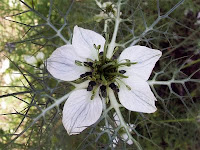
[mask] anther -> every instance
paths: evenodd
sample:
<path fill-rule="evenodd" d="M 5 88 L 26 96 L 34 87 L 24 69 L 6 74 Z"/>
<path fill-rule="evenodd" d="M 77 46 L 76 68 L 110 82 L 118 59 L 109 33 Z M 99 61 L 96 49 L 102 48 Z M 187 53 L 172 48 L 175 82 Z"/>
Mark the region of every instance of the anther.
<path fill-rule="evenodd" d="M 118 86 L 117 86 L 113 83 L 112 82 L 109 86 L 113 91 L 118 92 L 119 92 L 119 90 Z"/>
<path fill-rule="evenodd" d="M 100 51 L 99 56 L 103 56 L 103 52 L 101 52 Z"/>
<path fill-rule="evenodd" d="M 83 78 L 87 76 L 91 76 L 92 74 L 92 72 L 87 72 L 85 73 L 80 75 L 80 78 Z"/>
<path fill-rule="evenodd" d="M 96 85 L 96 82 L 95 81 L 91 81 L 90 80 L 89 85 L 94 86 Z"/>
<path fill-rule="evenodd" d="M 87 88 L 87 91 L 92 91 L 94 86 L 96 85 L 96 82 L 94 81 L 90 81 Z"/>
<path fill-rule="evenodd" d="M 93 86 L 89 85 L 88 84 L 87 91 L 92 91 L 93 90 Z"/>
<path fill-rule="evenodd" d="M 101 45 L 98 45 L 97 47 L 98 51 L 101 47 Z"/>
<path fill-rule="evenodd" d="M 86 74 L 85 72 L 86 76 L 91 76 L 92 74 L 92 72 L 86 72 Z"/>
<path fill-rule="evenodd" d="M 84 62 L 84 66 L 91 67 L 93 66 L 93 63 L 91 62 Z"/>
<path fill-rule="evenodd" d="M 81 73 L 80 78 L 83 78 L 87 76 L 85 73 L 83 74 L 82 75 Z"/>
<path fill-rule="evenodd" d="M 100 86 L 100 88 L 101 94 L 103 98 L 107 97 L 106 87 L 107 86 L 104 85 Z"/>
<path fill-rule="evenodd" d="M 117 86 L 113 83 L 112 83 L 108 86 L 112 89 L 115 89 L 116 87 Z"/>
<path fill-rule="evenodd" d="M 120 69 L 119 73 L 123 74 L 127 72 L 125 70 L 121 70 Z"/>

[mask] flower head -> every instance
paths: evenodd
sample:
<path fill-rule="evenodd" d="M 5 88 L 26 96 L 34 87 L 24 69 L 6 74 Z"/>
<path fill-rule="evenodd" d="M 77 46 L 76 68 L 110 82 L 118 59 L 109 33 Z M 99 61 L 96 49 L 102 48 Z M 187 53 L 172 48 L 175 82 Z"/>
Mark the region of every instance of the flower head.
<path fill-rule="evenodd" d="M 100 14 L 95 15 L 95 18 L 97 22 L 99 22 L 104 19 L 107 19 L 108 21 L 112 21 L 112 19 L 114 19 L 116 17 L 117 13 L 117 9 L 115 4 L 111 2 L 105 2 L 102 4 L 98 1 L 96 0 L 96 3 L 101 10 Z M 120 11 L 120 15 L 122 14 Z"/>
<path fill-rule="evenodd" d="M 155 103 L 156 99 L 151 91 L 147 81 L 155 64 L 161 55 L 160 51 L 148 48 L 144 46 L 134 46 L 127 48 L 120 54 L 119 58 L 107 58 L 106 55 L 108 45 L 103 36 L 93 31 L 85 29 L 75 26 L 73 33 L 72 44 L 65 45 L 55 50 L 47 61 L 47 69 L 55 78 L 66 81 L 71 81 L 78 80 L 88 84 L 86 86 L 72 91 L 63 108 L 63 124 L 69 135 L 70 134 L 78 134 L 84 130 L 84 129 L 93 124 L 100 118 L 102 111 L 102 99 L 104 99 L 109 103 L 108 91 L 112 90 L 117 95 L 122 105 L 129 110 L 146 113 L 152 113 L 156 111 Z"/>
<path fill-rule="evenodd" d="M 25 62 L 31 65 L 35 65 L 36 67 L 43 68 L 44 53 L 42 52 L 38 52 L 36 56 L 26 55 L 24 55 L 24 58 Z"/>

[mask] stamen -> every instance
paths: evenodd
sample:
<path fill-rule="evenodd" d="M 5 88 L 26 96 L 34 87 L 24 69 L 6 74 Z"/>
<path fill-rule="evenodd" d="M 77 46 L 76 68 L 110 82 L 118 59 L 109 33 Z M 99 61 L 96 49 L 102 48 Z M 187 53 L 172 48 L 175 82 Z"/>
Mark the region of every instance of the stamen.
<path fill-rule="evenodd" d="M 88 84 L 87 91 L 92 91 L 93 90 L 93 86 L 89 85 Z"/>
<path fill-rule="evenodd" d="M 80 78 L 83 78 L 87 76 L 85 73 L 83 74 L 82 75 L 81 73 Z"/>
<path fill-rule="evenodd" d="M 92 72 L 86 72 L 85 74 L 88 76 L 92 75 Z"/>
<path fill-rule="evenodd" d="M 127 72 L 125 70 L 121 70 L 120 69 L 119 73 L 123 74 Z"/>
<path fill-rule="evenodd" d="M 75 60 L 75 64 L 78 66 L 82 66 L 82 62 L 77 60 Z"/>
<path fill-rule="evenodd" d="M 130 67 L 132 65 L 137 64 L 137 62 L 128 62 L 124 63 L 120 63 L 116 66 L 126 66 Z"/>
<path fill-rule="evenodd" d="M 88 67 L 92 67 L 93 65 L 93 63 L 91 62 L 84 62 L 84 66 Z"/>
<path fill-rule="evenodd" d="M 87 76 L 91 76 L 92 74 L 92 72 L 87 72 L 85 73 L 80 75 L 80 78 L 83 78 Z"/>
<path fill-rule="evenodd" d="M 99 51 L 101 49 L 101 45 L 98 45 L 97 48 Z"/>
<path fill-rule="evenodd" d="M 90 85 L 95 86 L 96 84 L 96 82 L 94 81 L 90 81 L 89 83 Z"/>
<path fill-rule="evenodd" d="M 103 98 L 107 97 L 106 87 L 107 86 L 104 85 L 100 86 L 100 88 L 101 94 Z"/>
<path fill-rule="evenodd" d="M 103 52 L 101 52 L 100 51 L 99 56 L 103 56 Z"/>
<path fill-rule="evenodd" d="M 96 82 L 94 81 L 90 81 L 87 88 L 87 91 L 92 91 L 94 86 L 96 85 Z"/>
<path fill-rule="evenodd" d="M 113 91 L 118 92 L 119 92 L 119 90 L 118 86 L 117 86 L 113 83 L 112 82 L 109 86 Z"/>

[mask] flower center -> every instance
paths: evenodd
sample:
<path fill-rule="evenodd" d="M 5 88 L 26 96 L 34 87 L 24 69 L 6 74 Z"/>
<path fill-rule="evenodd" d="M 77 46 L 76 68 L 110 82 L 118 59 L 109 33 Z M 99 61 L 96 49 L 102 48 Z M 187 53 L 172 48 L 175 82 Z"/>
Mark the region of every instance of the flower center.
<path fill-rule="evenodd" d="M 90 80 L 89 85 L 88 83 L 87 91 L 93 91 L 94 94 L 96 90 L 100 85 L 100 90 L 102 98 L 107 96 L 106 88 L 109 87 L 115 92 L 119 92 L 119 87 L 114 83 L 116 83 L 116 79 L 128 78 L 128 76 L 123 75 L 127 72 L 124 70 L 119 70 L 119 67 L 124 66 L 131 66 L 132 64 L 136 64 L 135 62 L 133 63 L 129 61 L 131 60 L 125 60 L 125 62 L 123 63 L 119 63 L 115 57 L 115 59 L 113 58 L 109 59 L 104 56 L 106 56 L 105 52 L 100 52 L 98 55 L 98 60 L 94 60 L 88 59 L 88 61 L 86 62 L 81 62 L 76 60 L 75 63 L 80 66 L 84 66 L 89 68 L 90 70 L 90 71 L 80 75 L 80 78 L 83 80 Z M 101 47 L 97 46 L 99 47 L 94 46 L 97 50 L 98 52 L 100 48 Z"/>

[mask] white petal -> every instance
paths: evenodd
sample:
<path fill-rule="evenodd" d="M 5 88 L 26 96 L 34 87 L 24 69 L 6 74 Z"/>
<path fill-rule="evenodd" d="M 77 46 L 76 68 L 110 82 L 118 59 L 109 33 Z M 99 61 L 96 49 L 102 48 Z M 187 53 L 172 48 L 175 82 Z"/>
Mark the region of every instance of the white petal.
<path fill-rule="evenodd" d="M 81 89 L 81 90 L 74 91 L 69 97 L 64 106 L 63 112 L 63 116 L 62 120 L 63 124 L 69 135 L 75 134 L 79 134 L 81 132 L 89 126 L 93 124 L 100 118 L 102 111 L 102 102 L 97 93 L 95 97 L 93 100 L 91 100 L 92 92 L 90 92 L 85 89 Z"/>
<path fill-rule="evenodd" d="M 51 74 L 53 76 L 58 79 L 60 79 L 66 81 L 72 81 L 77 79 L 81 76 L 80 75 L 88 71 L 88 68 L 82 66 L 78 66 L 75 64 L 75 60 L 82 61 L 83 61 L 82 58 L 78 57 L 78 55 L 76 54 L 72 45 L 64 45 L 64 46 L 57 48 L 47 60 L 47 69 Z"/>
<path fill-rule="evenodd" d="M 37 56 L 36 54 L 36 59 L 38 59 L 43 60 L 44 58 L 44 53 L 42 52 L 38 52 Z"/>
<path fill-rule="evenodd" d="M 36 56 L 24 55 L 24 59 L 26 62 L 27 63 L 33 65 L 37 62 L 36 58 L 34 57 Z"/>
<path fill-rule="evenodd" d="M 151 49 L 147 47 L 143 46 L 133 46 L 124 50 L 121 54 L 119 58 L 119 61 L 123 61 L 123 63 L 125 59 L 129 59 L 132 62 L 137 62 L 137 64 L 132 65 L 129 67 L 120 67 L 119 70 L 126 70 L 127 72 L 126 71 L 125 75 L 130 76 L 135 76 L 140 77 L 136 79 L 146 80 L 144 81 L 148 80 L 149 77 L 155 65 L 155 64 L 161 56 L 162 54 L 159 50 Z M 135 80 L 134 77 L 133 79 Z"/>
<path fill-rule="evenodd" d="M 105 41 L 104 37 L 97 33 L 93 31 L 81 28 L 75 25 L 73 33 L 72 44 L 74 47 L 78 55 L 84 58 L 89 58 L 95 60 L 93 59 L 98 59 L 98 53 L 96 49 L 94 47 L 94 43 L 97 47 L 99 45 L 101 46 L 100 51 L 103 51 L 104 47 Z"/>
<path fill-rule="evenodd" d="M 129 110 L 139 112 L 148 113 L 152 113 L 156 111 L 157 109 L 155 105 L 155 103 L 156 99 L 149 86 L 147 82 L 143 81 L 138 82 L 134 82 L 130 77 L 127 79 L 123 79 L 123 80 L 127 85 L 131 87 L 131 90 L 128 89 L 124 84 L 120 84 L 120 90 L 118 94 L 119 98 L 120 101 L 123 106 Z"/>
<path fill-rule="evenodd" d="M 9 59 L 6 58 L 5 60 L 1 60 L 1 64 L 2 62 L 0 69 L 0 73 L 2 73 L 6 71 L 9 67 L 10 66 L 10 62 Z"/>

